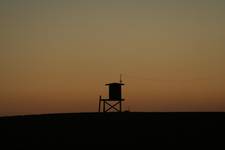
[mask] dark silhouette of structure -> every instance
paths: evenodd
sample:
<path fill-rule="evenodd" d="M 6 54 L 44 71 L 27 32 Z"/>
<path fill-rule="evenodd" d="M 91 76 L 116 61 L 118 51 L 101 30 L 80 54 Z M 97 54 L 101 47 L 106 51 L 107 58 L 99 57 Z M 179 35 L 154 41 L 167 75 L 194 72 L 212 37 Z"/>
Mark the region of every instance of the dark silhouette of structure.
<path fill-rule="evenodd" d="M 99 107 L 98 111 L 101 112 L 110 112 L 114 111 L 118 112 L 122 112 L 122 103 L 124 100 L 122 97 L 122 87 L 124 84 L 123 85 L 122 81 L 120 76 L 120 82 L 118 83 L 110 83 L 105 85 L 109 87 L 109 95 L 108 99 L 103 99 L 100 95 L 99 102 Z"/>

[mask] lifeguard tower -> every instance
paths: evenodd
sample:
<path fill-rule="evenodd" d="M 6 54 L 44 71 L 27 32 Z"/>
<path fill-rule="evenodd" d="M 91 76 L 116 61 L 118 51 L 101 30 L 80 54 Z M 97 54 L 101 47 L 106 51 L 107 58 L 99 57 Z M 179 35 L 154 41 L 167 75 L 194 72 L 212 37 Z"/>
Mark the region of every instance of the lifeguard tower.
<path fill-rule="evenodd" d="M 109 91 L 109 95 L 107 99 L 103 99 L 101 95 L 99 98 L 99 107 L 98 111 L 101 112 L 122 112 L 122 103 L 124 100 L 122 97 L 122 87 L 124 84 L 122 83 L 122 79 L 121 79 L 122 77 L 120 76 L 120 81 L 118 84 L 117 82 L 113 83 L 106 84 L 107 87 L 108 85 Z"/>

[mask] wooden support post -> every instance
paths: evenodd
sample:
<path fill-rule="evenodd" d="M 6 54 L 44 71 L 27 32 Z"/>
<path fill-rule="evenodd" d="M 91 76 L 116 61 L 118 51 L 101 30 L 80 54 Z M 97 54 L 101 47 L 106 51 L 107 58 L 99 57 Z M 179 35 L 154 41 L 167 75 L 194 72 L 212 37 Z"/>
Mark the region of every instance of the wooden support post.
<path fill-rule="evenodd" d="M 105 110 L 105 106 L 106 104 L 104 99 L 103 104 L 103 112 L 107 112 Z"/>
<path fill-rule="evenodd" d="M 100 95 L 99 100 L 99 107 L 98 112 L 101 112 L 101 101 L 102 99 Z"/>
<path fill-rule="evenodd" d="M 120 101 L 120 109 L 119 109 L 121 113 L 122 109 L 122 101 Z"/>

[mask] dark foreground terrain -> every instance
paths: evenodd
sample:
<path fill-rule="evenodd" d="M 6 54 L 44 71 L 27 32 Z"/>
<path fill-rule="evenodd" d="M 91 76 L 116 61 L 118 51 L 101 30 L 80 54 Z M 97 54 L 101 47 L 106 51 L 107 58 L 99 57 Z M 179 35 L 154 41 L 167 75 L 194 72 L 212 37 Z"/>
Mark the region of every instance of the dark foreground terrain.
<path fill-rule="evenodd" d="M 59 146 L 75 147 L 79 144 L 89 145 L 90 144 L 111 144 L 109 145 L 120 144 L 146 146 L 177 145 L 189 146 L 196 144 L 200 145 L 223 146 L 225 145 L 225 113 L 146 113 L 124 112 L 122 113 L 84 113 L 62 114 L 36 115 L 27 116 L 5 117 L 0 117 L 0 128 L 1 146 L 7 147 L 6 149 L 12 147 L 20 149 L 30 147 L 30 149 L 37 147 L 44 147 L 56 148 Z"/>

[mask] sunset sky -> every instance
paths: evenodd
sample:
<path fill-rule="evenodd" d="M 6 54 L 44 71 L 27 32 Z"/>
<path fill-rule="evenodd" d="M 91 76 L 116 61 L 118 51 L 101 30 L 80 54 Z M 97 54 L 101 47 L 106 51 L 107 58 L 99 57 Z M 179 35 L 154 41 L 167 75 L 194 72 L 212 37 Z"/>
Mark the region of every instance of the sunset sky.
<path fill-rule="evenodd" d="M 180 111 L 225 111 L 225 0 L 220 0 L 0 0 L 0 116 L 9 115 L 75 112 L 94 112 L 98 110 L 98 100 L 99 94 L 107 98 L 107 88 L 105 84 L 111 82 L 118 82 L 120 73 L 123 73 L 125 103 L 124 110 L 129 109 L 133 111 Z"/>

